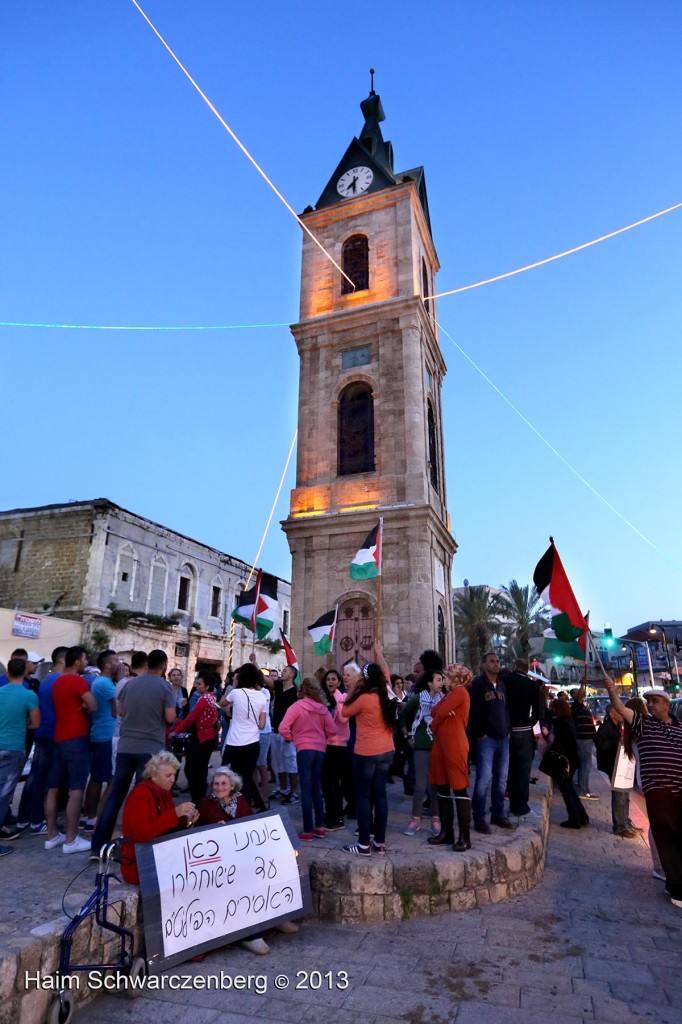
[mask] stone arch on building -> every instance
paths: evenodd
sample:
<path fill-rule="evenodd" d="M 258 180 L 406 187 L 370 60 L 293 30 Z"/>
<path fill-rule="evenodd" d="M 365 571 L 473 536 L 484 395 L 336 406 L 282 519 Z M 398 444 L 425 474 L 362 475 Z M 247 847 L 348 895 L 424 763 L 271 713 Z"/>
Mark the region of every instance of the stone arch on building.
<path fill-rule="evenodd" d="M 437 649 L 444 662 L 446 661 L 447 641 L 447 634 L 444 610 L 440 601 L 437 608 Z"/>
<path fill-rule="evenodd" d="M 334 652 L 336 667 L 340 670 L 351 661 L 356 661 L 361 667 L 373 660 L 373 650 L 375 635 L 375 602 L 369 595 L 360 591 L 347 592 L 340 600 L 339 598 L 335 648 Z"/>
<path fill-rule="evenodd" d="M 198 573 L 195 567 L 189 562 L 184 562 L 181 567 L 178 576 L 176 596 L 176 611 L 192 616 L 196 597 Z"/>
<path fill-rule="evenodd" d="M 209 599 L 208 603 L 209 611 L 209 618 L 222 621 L 223 617 L 226 591 L 222 577 L 219 573 L 214 576 L 209 585 Z"/>

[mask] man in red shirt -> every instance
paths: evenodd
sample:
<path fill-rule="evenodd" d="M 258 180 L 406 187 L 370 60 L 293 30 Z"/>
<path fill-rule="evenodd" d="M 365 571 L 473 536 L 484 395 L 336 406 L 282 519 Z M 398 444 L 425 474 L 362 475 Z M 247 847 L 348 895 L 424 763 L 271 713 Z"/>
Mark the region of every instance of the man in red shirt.
<path fill-rule="evenodd" d="M 65 656 L 65 671 L 53 683 L 52 694 L 55 716 L 54 750 L 45 805 L 48 835 L 44 845 L 48 851 L 61 845 L 63 854 L 90 851 L 90 842 L 78 836 L 78 826 L 84 791 L 89 771 L 89 714 L 98 707 L 81 674 L 88 664 L 87 654 L 81 646 L 69 648 Z M 68 782 L 69 797 L 66 809 L 66 835 L 59 832 L 57 826 L 58 789 L 63 782 Z"/>

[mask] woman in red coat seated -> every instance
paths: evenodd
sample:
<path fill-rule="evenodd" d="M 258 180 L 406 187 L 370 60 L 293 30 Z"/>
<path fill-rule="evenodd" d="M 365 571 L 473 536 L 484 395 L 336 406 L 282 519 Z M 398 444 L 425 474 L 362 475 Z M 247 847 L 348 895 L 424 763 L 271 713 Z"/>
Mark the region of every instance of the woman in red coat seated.
<path fill-rule="evenodd" d="M 468 759 L 469 745 L 466 732 L 468 722 L 470 702 L 467 688 L 473 676 L 465 666 L 451 664 L 446 671 L 445 691 L 447 695 L 433 708 L 431 728 L 434 736 L 430 765 L 429 782 L 436 787 L 441 821 L 441 833 L 437 836 L 428 838 L 427 842 L 432 845 L 452 844 L 454 852 L 462 852 L 471 848 L 471 803 L 468 794 L 469 777 L 468 770 Z M 451 791 L 455 800 L 459 830 L 459 835 L 456 843 L 454 837 L 454 817 Z"/>
<path fill-rule="evenodd" d="M 121 870 L 125 881 L 134 884 L 140 884 L 136 860 L 135 844 L 147 842 L 161 835 L 196 823 L 198 815 L 195 805 L 189 801 L 174 807 L 171 792 L 179 766 L 178 760 L 169 752 L 161 751 L 150 758 L 145 767 L 142 780 L 131 791 L 124 804 L 122 825 L 123 835 L 132 841 L 123 845 Z"/>

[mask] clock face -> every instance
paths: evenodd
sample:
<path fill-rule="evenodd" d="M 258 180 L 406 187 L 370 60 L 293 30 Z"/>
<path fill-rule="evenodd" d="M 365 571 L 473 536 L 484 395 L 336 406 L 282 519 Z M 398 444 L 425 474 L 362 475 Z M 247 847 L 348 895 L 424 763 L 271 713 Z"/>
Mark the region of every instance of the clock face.
<path fill-rule="evenodd" d="M 348 198 L 365 193 L 372 183 L 374 176 L 373 171 L 369 168 L 365 166 L 359 166 L 350 169 L 343 174 L 339 179 L 337 183 L 337 191 L 344 198 Z"/>

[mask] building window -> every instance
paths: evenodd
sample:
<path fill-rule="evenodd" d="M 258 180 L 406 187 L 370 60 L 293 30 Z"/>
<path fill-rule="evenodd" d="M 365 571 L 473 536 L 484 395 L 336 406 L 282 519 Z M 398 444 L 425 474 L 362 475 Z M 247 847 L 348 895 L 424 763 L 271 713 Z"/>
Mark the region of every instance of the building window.
<path fill-rule="evenodd" d="M 444 614 L 441 606 L 439 604 L 437 615 L 437 624 L 438 628 L 437 635 L 437 649 L 444 662 L 446 658 L 446 651 L 445 647 L 446 641 L 446 634 Z"/>
<path fill-rule="evenodd" d="M 356 290 L 365 290 L 369 288 L 368 245 L 368 238 L 363 235 L 353 235 L 344 243 L 342 253 L 342 267 L 344 272 L 351 280 Z M 352 293 L 354 289 L 345 276 L 342 280 L 342 294 Z"/>
<path fill-rule="evenodd" d="M 428 422 L 428 439 L 429 461 L 429 471 L 430 481 L 435 490 L 438 492 L 438 474 L 435 418 L 431 401 L 429 399 L 427 416 Z"/>
<path fill-rule="evenodd" d="M 157 556 L 152 564 L 147 611 L 153 614 L 163 615 L 165 611 L 166 594 L 168 571 L 167 566 L 164 560 L 161 556 Z"/>
<path fill-rule="evenodd" d="M 121 575 L 121 581 L 123 582 L 127 582 L 129 578 L 129 576 L 128 572 L 122 572 Z"/>
<path fill-rule="evenodd" d="M 430 312 L 430 301 L 427 297 L 430 293 L 428 272 L 425 260 L 422 257 L 422 295 L 427 312 Z"/>
<path fill-rule="evenodd" d="M 221 588 L 217 586 L 212 586 L 211 607 L 211 617 L 216 618 L 220 618 L 221 608 L 221 597 L 222 595 Z"/>
<path fill-rule="evenodd" d="M 354 383 L 345 388 L 339 400 L 338 423 L 338 474 L 345 475 L 373 471 L 375 467 L 374 436 L 374 407 L 372 389 L 366 384 Z"/>
<path fill-rule="evenodd" d="M 191 582 L 189 578 L 181 576 L 179 582 L 177 608 L 183 611 L 187 611 L 189 604 L 190 588 Z"/>
<path fill-rule="evenodd" d="M 282 618 L 282 631 L 288 638 L 289 634 L 290 614 L 289 609 L 283 609 Z"/>

